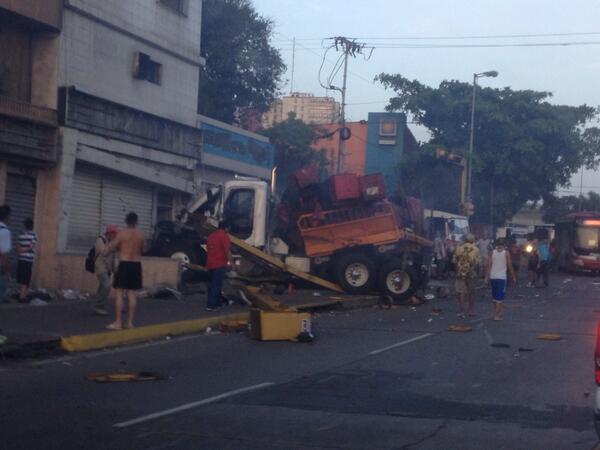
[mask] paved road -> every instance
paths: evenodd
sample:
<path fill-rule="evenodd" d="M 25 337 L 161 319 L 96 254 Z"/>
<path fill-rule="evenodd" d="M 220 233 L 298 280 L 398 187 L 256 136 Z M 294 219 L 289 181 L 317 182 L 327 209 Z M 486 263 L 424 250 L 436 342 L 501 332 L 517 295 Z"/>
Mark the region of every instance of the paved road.
<path fill-rule="evenodd" d="M 468 333 L 448 332 L 447 325 L 460 323 L 453 300 L 437 300 L 418 308 L 375 309 L 319 314 L 314 319 L 319 339 L 313 344 L 257 342 L 236 334 L 211 334 L 62 359 L 0 366 L 2 449 L 22 449 L 441 449 L 591 449 L 597 442 L 592 423 L 593 371 L 592 359 L 596 322 L 600 315 L 600 285 L 591 277 L 554 278 L 551 289 L 511 289 L 504 322 L 489 321 L 490 305 L 482 290 L 478 318 L 461 322 L 474 328 Z M 150 369 L 170 376 L 166 381 L 100 384 L 83 379 L 88 372 Z M 560 341 L 536 340 L 537 334 L 557 331 L 564 338 Z M 442 308 L 442 315 L 430 315 L 432 308 Z"/>

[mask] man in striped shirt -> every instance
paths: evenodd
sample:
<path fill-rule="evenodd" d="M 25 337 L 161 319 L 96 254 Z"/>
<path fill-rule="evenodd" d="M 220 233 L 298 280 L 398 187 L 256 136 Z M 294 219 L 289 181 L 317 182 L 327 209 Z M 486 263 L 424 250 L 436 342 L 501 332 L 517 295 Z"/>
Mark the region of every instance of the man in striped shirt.
<path fill-rule="evenodd" d="M 18 261 L 16 277 L 17 282 L 19 285 L 19 302 L 23 303 L 27 301 L 27 295 L 32 275 L 32 271 L 33 263 L 35 258 L 37 241 L 37 236 L 33 229 L 33 221 L 30 217 L 24 220 L 24 232 L 18 236 Z"/>

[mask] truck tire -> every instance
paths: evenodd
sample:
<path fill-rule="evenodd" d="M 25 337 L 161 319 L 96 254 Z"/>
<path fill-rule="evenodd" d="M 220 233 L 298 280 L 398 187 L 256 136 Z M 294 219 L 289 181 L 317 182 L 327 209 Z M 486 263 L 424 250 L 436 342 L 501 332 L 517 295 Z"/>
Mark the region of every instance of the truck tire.
<path fill-rule="evenodd" d="M 373 286 L 376 275 L 375 264 L 369 257 L 356 253 L 351 253 L 342 256 L 334 261 L 337 281 L 344 290 L 349 293 L 365 293 Z"/>
<path fill-rule="evenodd" d="M 402 301 L 410 299 L 416 290 L 418 278 L 410 267 L 403 268 L 401 260 L 394 259 L 383 264 L 379 272 L 378 286 L 380 291 L 383 295 L 388 296 L 395 301 Z"/>

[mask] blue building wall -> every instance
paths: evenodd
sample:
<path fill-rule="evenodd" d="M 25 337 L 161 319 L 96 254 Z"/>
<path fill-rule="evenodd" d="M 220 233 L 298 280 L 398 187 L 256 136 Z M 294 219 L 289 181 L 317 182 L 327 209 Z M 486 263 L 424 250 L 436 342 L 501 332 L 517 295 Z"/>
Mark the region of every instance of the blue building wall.
<path fill-rule="evenodd" d="M 406 116 L 401 113 L 368 113 L 368 120 L 367 145 L 365 159 L 365 173 L 368 174 L 376 172 L 381 172 L 384 176 L 388 194 L 395 194 L 400 180 L 398 166 L 402 158 L 404 143 L 406 123 Z M 388 123 L 395 122 L 395 136 L 382 134 L 380 127 L 382 120 Z"/>

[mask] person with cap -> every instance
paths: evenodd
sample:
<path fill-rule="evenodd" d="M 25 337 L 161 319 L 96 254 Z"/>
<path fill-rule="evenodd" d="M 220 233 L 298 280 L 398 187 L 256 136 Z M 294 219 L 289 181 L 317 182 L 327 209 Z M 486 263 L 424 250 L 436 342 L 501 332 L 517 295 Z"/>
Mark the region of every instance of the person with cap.
<path fill-rule="evenodd" d="M 100 235 L 96 240 L 95 247 L 95 262 L 94 273 L 98 281 L 98 288 L 96 294 L 94 311 L 95 315 L 108 316 L 107 306 L 112 284 L 112 276 L 114 271 L 115 261 L 115 252 L 105 252 L 110 243 L 115 237 L 119 230 L 116 225 L 110 224 L 106 228 L 104 235 Z"/>
<path fill-rule="evenodd" d="M 475 291 L 481 260 L 479 249 L 475 244 L 475 238 L 473 234 L 467 234 L 463 243 L 456 249 L 453 258 L 453 262 L 456 268 L 456 290 L 458 294 L 459 311 L 457 315 L 461 318 L 465 318 L 465 297 L 468 303 L 468 313 L 471 317 L 475 316 Z"/>

